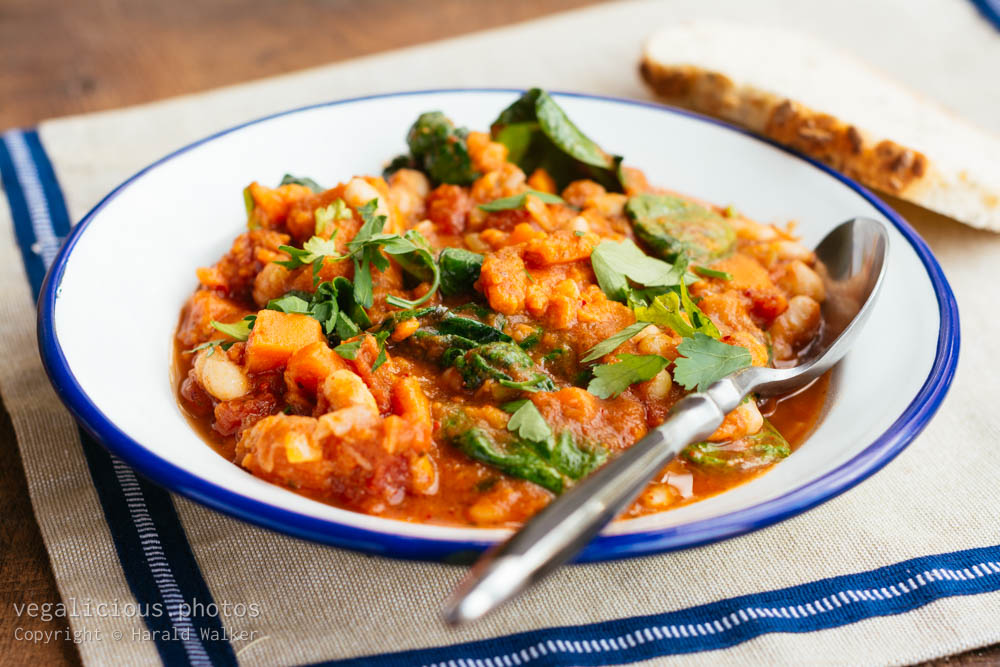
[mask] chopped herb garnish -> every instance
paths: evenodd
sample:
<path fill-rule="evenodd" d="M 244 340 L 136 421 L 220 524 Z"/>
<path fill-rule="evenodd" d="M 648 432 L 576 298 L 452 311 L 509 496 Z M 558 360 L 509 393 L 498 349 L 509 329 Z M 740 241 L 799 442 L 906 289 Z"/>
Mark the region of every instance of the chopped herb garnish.
<path fill-rule="evenodd" d="M 479 208 L 488 212 L 493 212 L 507 210 L 513 210 L 521 208 L 526 204 L 528 195 L 531 195 L 536 197 L 546 204 L 565 203 L 563 199 L 556 195 L 532 189 L 528 190 L 520 194 L 502 198 L 483 204 L 479 205 Z"/>
<path fill-rule="evenodd" d="M 500 406 L 502 410 L 509 413 L 513 413 L 515 412 L 526 403 L 530 402 L 530 399 L 518 399 L 513 401 L 507 402 Z"/>
<path fill-rule="evenodd" d="M 343 343 L 333 348 L 336 353 L 343 358 L 350 360 L 355 360 L 363 341 L 359 339 L 344 343 Z"/>
<path fill-rule="evenodd" d="M 676 349 L 682 356 L 675 359 L 674 379 L 688 390 L 696 389 L 702 392 L 714 382 L 736 371 L 751 366 L 752 360 L 750 352 L 745 347 L 726 344 L 700 332 L 695 332 L 692 337 L 685 339 Z"/>
<path fill-rule="evenodd" d="M 387 361 L 386 342 L 390 335 L 390 331 L 383 331 L 375 334 L 378 350 L 376 357 L 372 365 L 371 369 L 373 373 L 382 365 Z"/>
<path fill-rule="evenodd" d="M 332 203 L 326 207 L 317 208 L 314 212 L 315 228 L 314 234 L 317 236 L 324 236 L 328 233 L 332 235 L 336 230 L 336 221 L 341 220 L 353 219 L 353 214 L 342 199 L 338 198 Z"/>
<path fill-rule="evenodd" d="M 326 239 L 319 236 L 313 236 L 303 244 L 301 249 L 285 245 L 279 246 L 279 250 L 283 251 L 290 255 L 291 259 L 282 261 L 278 260 L 274 262 L 290 270 L 296 269 L 311 264 L 313 272 L 313 281 L 316 285 L 319 280 L 319 273 L 323 265 L 323 260 L 326 256 L 338 261 L 341 258 L 337 252 L 333 237 Z"/>
<path fill-rule="evenodd" d="M 692 300 L 685 285 L 681 284 L 676 292 L 670 291 L 654 298 L 650 306 L 639 306 L 635 308 L 636 319 L 668 327 L 683 337 L 690 337 L 699 332 L 716 339 L 721 337 L 719 330 L 714 324 Z"/>
<path fill-rule="evenodd" d="M 727 272 L 699 266 L 692 267 L 693 272 L 705 277 L 721 279 L 727 281 L 732 279 L 732 275 Z"/>
<path fill-rule="evenodd" d="M 640 321 L 626 327 L 610 337 L 591 348 L 581 360 L 583 363 L 593 361 L 609 354 L 648 326 L 648 322 Z"/>
<path fill-rule="evenodd" d="M 289 293 L 284 296 L 276 299 L 271 299 L 265 307 L 270 310 L 274 310 L 285 313 L 289 313 L 308 314 L 310 310 L 310 302 L 303 298 L 293 293 Z"/>
<path fill-rule="evenodd" d="M 217 330 L 239 341 L 247 341 L 256 319 L 256 315 L 248 315 L 238 322 L 232 323 L 222 323 L 212 319 L 211 325 Z"/>
<path fill-rule="evenodd" d="M 627 239 L 621 242 L 603 240 L 592 252 L 591 263 L 599 285 L 609 298 L 621 301 L 626 300 L 630 290 L 628 279 L 645 286 L 654 287 L 665 287 L 679 284 L 687 278 L 684 265 L 672 265 L 664 261 L 648 256 L 631 240 Z"/>
<path fill-rule="evenodd" d="M 532 401 L 524 401 L 511 416 L 507 425 L 508 430 L 517 434 L 524 439 L 541 443 L 552 436 L 552 430 Z"/>
<path fill-rule="evenodd" d="M 652 378 L 669 364 L 669 360 L 658 355 L 640 355 L 622 354 L 617 356 L 618 362 L 610 364 L 600 365 L 594 368 L 594 377 L 588 385 L 587 390 L 591 393 L 603 399 L 611 398 L 619 395 L 634 383 L 648 380 Z"/>

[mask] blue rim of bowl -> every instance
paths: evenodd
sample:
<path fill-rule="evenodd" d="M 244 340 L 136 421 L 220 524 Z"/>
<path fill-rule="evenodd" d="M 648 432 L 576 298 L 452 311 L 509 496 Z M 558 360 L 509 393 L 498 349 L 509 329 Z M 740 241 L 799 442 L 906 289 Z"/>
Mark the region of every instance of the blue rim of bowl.
<path fill-rule="evenodd" d="M 100 211 L 124 189 L 154 168 L 198 146 L 251 125 L 303 111 L 376 99 L 421 95 L 475 93 L 523 93 L 517 88 L 442 88 L 370 95 L 310 105 L 265 116 L 212 134 L 175 151 L 145 167 L 110 192 L 73 228 L 44 280 L 38 304 L 38 339 L 43 364 L 58 395 L 86 430 L 112 452 L 155 483 L 230 516 L 303 539 L 395 558 L 460 562 L 494 544 L 489 540 L 453 540 L 401 535 L 298 514 L 231 491 L 160 458 L 124 433 L 92 402 L 71 371 L 55 331 L 54 318 L 58 289 L 68 260 L 77 242 Z M 890 207 L 857 182 L 812 159 L 742 129 L 699 114 L 644 101 L 572 92 L 553 92 L 557 96 L 598 100 L 653 109 L 715 125 L 764 143 L 804 161 L 838 180 L 870 203 L 896 227 L 918 255 L 932 283 L 939 306 L 940 326 L 933 366 L 919 392 L 889 429 L 848 462 L 781 496 L 719 517 L 638 533 L 597 536 L 577 558 L 575 562 L 593 562 L 665 552 L 703 545 L 744 534 L 795 516 L 850 489 L 885 466 L 921 432 L 938 409 L 949 388 L 957 365 L 960 343 L 960 330 L 957 302 L 938 262 L 919 234 Z"/>

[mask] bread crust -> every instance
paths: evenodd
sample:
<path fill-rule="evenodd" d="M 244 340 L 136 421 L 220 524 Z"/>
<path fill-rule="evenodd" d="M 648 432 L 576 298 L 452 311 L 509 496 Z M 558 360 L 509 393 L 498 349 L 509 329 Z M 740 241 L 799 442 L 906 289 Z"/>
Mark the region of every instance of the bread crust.
<path fill-rule="evenodd" d="M 689 65 L 665 65 L 644 57 L 640 64 L 640 76 L 660 97 L 672 104 L 739 124 L 764 136 L 829 165 L 848 176 L 869 186 L 902 197 L 918 186 L 920 180 L 928 175 L 928 159 L 922 152 L 886 139 L 876 140 L 860 129 L 831 115 L 815 110 L 786 97 L 746 86 L 739 86 L 724 74 Z"/>

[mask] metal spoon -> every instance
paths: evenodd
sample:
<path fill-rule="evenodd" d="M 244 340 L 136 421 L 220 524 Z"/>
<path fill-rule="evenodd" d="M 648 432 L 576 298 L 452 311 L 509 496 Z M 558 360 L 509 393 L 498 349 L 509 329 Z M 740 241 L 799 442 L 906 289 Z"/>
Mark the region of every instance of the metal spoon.
<path fill-rule="evenodd" d="M 687 396 L 674 406 L 665 422 L 584 481 L 553 501 L 506 541 L 487 551 L 466 575 L 444 605 L 443 617 L 448 624 L 458 624 L 479 618 L 515 596 L 574 556 L 608 523 L 633 501 L 648 482 L 672 459 L 690 443 L 703 440 L 717 429 L 727 413 L 736 408 L 751 391 L 763 396 L 782 394 L 806 385 L 836 364 L 851 346 L 872 309 L 885 272 L 889 235 L 881 222 L 859 217 L 838 225 L 816 247 L 819 270 L 828 294 L 822 306 L 823 330 L 796 367 L 782 369 L 750 367 L 713 383 L 706 391 Z"/>

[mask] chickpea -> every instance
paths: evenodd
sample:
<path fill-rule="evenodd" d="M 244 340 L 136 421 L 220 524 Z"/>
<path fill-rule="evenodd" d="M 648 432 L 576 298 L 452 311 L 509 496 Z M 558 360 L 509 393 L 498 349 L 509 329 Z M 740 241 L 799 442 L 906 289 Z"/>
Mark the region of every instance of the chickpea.
<path fill-rule="evenodd" d="M 647 399 L 656 401 L 666 399 L 672 388 L 672 379 L 670 373 L 665 369 L 662 370 L 649 380 L 639 385 L 640 390 L 644 392 Z"/>
<path fill-rule="evenodd" d="M 639 498 L 639 502 L 646 508 L 659 510 L 667 507 L 675 503 L 679 498 L 679 494 L 675 488 L 668 484 L 650 484 L 642 493 Z"/>
<path fill-rule="evenodd" d="M 653 325 L 649 325 L 639 333 L 643 337 L 637 341 L 637 345 L 638 349 L 641 354 L 651 354 L 663 356 L 675 356 L 670 354 L 674 347 L 672 338 Z"/>

